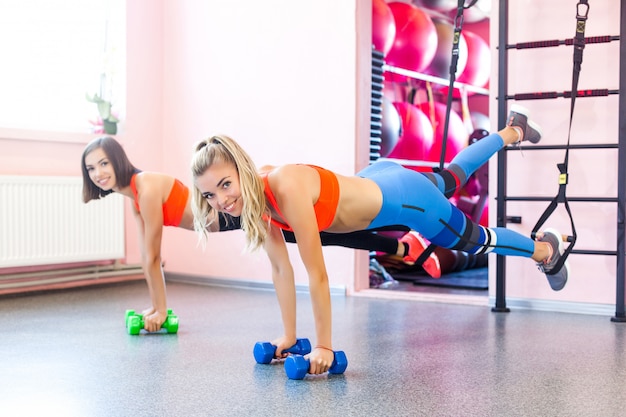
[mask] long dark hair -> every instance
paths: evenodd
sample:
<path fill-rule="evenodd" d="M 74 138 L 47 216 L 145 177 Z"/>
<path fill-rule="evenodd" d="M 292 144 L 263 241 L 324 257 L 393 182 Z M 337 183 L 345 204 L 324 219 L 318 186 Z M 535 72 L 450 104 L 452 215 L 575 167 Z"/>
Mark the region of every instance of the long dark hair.
<path fill-rule="evenodd" d="M 124 187 L 129 185 L 132 177 L 135 173 L 140 172 L 129 160 L 123 148 L 117 140 L 110 136 L 106 136 L 92 140 L 84 149 L 81 160 L 81 165 L 83 181 L 83 201 L 86 203 L 93 199 L 99 199 L 113 192 L 113 190 L 105 191 L 98 187 L 91 179 L 87 170 L 85 160 L 87 155 L 96 149 L 101 148 L 112 165 L 115 174 L 118 187 Z"/>

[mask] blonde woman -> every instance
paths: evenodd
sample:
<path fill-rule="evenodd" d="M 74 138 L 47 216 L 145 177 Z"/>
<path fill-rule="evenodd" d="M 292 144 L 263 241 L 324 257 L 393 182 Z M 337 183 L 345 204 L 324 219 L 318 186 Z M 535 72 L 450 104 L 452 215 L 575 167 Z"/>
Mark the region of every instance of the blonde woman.
<path fill-rule="evenodd" d="M 300 255 L 307 271 L 316 329 L 317 344 L 310 356 L 310 374 L 326 373 L 333 361 L 331 310 L 328 276 L 322 252 L 319 231 L 343 233 L 395 225 L 404 225 L 418 232 L 437 246 L 478 254 L 492 252 L 499 254 L 532 258 L 546 275 L 553 290 L 561 290 L 569 277 L 567 264 L 555 272 L 554 267 L 563 252 L 562 236 L 553 230 L 545 230 L 536 241 L 505 228 L 486 228 L 474 223 L 446 199 L 464 184 L 471 174 L 502 148 L 522 141 L 539 142 L 541 135 L 538 127 L 528 120 L 526 108 L 512 106 L 507 127 L 462 150 L 444 171 L 437 173 L 422 174 L 391 162 L 376 162 L 354 176 L 343 176 L 313 165 L 286 165 L 278 167 L 267 167 L 259 174 L 248 154 L 230 137 L 218 135 L 198 143 L 191 165 L 194 182 L 192 193 L 195 229 L 206 238 L 207 227 L 215 223 L 220 212 L 239 217 L 250 249 L 265 248 L 272 266 L 272 276 L 282 314 L 284 334 L 273 341 L 277 357 L 296 342 L 296 304 L 294 277 L 281 229 L 292 230 L 295 235 Z"/>
<path fill-rule="evenodd" d="M 83 178 L 83 202 L 87 202 L 104 197 L 110 193 L 117 192 L 129 198 L 133 203 L 133 212 L 138 229 L 139 243 L 141 248 L 142 264 L 150 295 L 151 306 L 143 311 L 146 331 L 158 331 L 167 315 L 166 287 L 162 268 L 161 251 L 162 231 L 165 226 L 178 227 L 193 231 L 193 217 L 188 187 L 171 175 L 155 172 L 143 172 L 132 164 L 120 143 L 111 137 L 101 137 L 90 142 L 84 149 L 81 166 Z M 409 233 L 399 240 L 379 235 L 368 231 L 349 234 L 322 234 L 320 238 L 324 245 L 334 245 L 382 252 L 401 256 L 406 263 L 414 262 L 424 250 L 423 242 Z M 239 229 L 240 223 L 238 218 L 225 214 L 218 217 L 216 222 L 206 225 L 209 231 L 225 231 Z M 438 259 L 433 255 L 423 265 L 440 274 Z M 288 241 L 295 242 L 293 234 L 285 231 L 285 237 Z"/>

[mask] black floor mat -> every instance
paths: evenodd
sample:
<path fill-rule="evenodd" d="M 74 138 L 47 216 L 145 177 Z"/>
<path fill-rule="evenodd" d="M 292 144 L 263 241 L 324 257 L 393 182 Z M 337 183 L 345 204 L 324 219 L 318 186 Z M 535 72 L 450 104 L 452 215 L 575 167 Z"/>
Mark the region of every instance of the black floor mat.
<path fill-rule="evenodd" d="M 423 272 L 419 273 L 414 272 L 408 273 L 402 273 L 398 272 L 391 275 L 396 279 L 402 281 L 411 281 L 416 285 L 421 285 L 468 289 L 483 290 L 488 290 L 488 267 L 477 268 L 443 275 L 441 278 L 437 279 L 432 278 Z"/>

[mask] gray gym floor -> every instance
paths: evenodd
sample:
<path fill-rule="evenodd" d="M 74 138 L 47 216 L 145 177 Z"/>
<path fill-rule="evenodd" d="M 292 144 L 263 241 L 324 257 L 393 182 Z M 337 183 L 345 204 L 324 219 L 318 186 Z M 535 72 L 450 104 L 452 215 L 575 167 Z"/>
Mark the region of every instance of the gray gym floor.
<path fill-rule="evenodd" d="M 124 328 L 124 313 L 127 308 L 141 309 L 148 302 L 145 282 L 137 282 L 0 298 L 2 333 L 0 344 L 0 416 L 26 416 L 386 416 L 623 416 L 626 402 L 626 324 L 610 322 L 610 317 L 514 310 L 509 313 L 494 313 L 485 307 L 412 301 L 333 296 L 334 348 L 345 351 L 350 362 L 344 375 L 309 376 L 299 381 L 287 379 L 281 364 L 257 365 L 252 356 L 254 342 L 270 339 L 282 333 L 277 305 L 273 291 L 168 283 L 169 303 L 181 320 L 179 334 L 128 335 Z M 299 337 L 313 337 L 313 322 L 307 293 L 299 296 Z"/>

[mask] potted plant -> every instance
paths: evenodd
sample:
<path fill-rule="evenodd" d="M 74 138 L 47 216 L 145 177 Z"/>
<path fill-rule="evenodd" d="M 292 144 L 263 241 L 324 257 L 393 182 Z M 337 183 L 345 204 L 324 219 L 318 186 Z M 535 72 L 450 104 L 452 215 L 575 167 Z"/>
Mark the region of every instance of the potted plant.
<path fill-rule="evenodd" d="M 111 111 L 112 103 L 103 99 L 97 94 L 93 94 L 93 96 L 87 94 L 86 96 L 87 100 L 91 102 L 96 103 L 100 117 L 102 121 L 103 127 L 104 132 L 111 135 L 115 135 L 117 132 L 117 124 L 119 120 Z"/>

